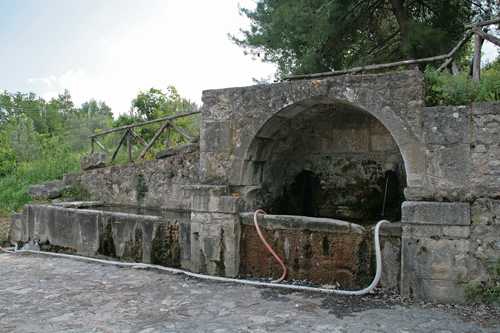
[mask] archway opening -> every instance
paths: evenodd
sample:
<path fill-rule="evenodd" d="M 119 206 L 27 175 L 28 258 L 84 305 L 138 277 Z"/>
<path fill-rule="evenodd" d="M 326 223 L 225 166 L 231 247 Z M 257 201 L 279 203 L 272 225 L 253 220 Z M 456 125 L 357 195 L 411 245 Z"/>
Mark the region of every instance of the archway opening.
<path fill-rule="evenodd" d="M 404 198 L 403 191 L 406 184 L 406 176 L 403 159 L 395 141 L 385 126 L 370 113 L 349 103 L 336 101 L 318 101 L 308 100 L 289 106 L 281 111 L 265 124 L 253 142 L 246 161 L 250 183 L 261 187 L 256 204 L 271 214 L 334 218 L 369 225 L 383 218 L 395 221 L 400 219 L 400 208 Z"/>

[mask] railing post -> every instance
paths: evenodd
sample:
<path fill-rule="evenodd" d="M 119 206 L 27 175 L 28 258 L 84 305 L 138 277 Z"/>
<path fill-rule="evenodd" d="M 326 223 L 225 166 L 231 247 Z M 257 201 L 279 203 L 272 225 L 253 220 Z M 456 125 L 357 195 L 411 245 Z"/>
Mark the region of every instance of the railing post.
<path fill-rule="evenodd" d="M 128 159 L 128 163 L 132 163 L 131 148 L 131 135 L 130 130 L 127 135 L 127 147 Z"/>
<path fill-rule="evenodd" d="M 166 131 L 166 149 L 169 149 L 170 145 L 170 138 L 171 126 L 167 126 Z"/>
<path fill-rule="evenodd" d="M 481 51 L 482 45 L 484 41 L 478 34 L 475 34 L 474 52 L 473 59 L 473 79 L 477 81 L 479 84 L 480 80 L 480 73 L 481 55 Z"/>

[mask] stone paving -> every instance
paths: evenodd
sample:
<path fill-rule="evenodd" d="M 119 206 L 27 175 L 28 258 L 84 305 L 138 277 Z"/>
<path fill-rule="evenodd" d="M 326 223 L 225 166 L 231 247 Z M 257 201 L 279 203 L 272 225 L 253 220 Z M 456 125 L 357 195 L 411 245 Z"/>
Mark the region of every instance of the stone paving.
<path fill-rule="evenodd" d="M 498 328 L 483 328 L 473 324 L 462 322 L 459 317 L 440 309 L 423 309 L 416 305 L 406 307 L 397 305 L 389 309 L 373 309 L 338 318 L 327 309 L 321 306 L 322 294 L 307 294 L 295 292 L 269 297 L 264 296 L 276 288 L 263 288 L 254 286 L 194 279 L 181 274 L 177 275 L 157 271 L 114 266 L 80 260 L 31 254 L 8 254 L 0 252 L 0 332 L 150 332 L 497 332 Z"/>

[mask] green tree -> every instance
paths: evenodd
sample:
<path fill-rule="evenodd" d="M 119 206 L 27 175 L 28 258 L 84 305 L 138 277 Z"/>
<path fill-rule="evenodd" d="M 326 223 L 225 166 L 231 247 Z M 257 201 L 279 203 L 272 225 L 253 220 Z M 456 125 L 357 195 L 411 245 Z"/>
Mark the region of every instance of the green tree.
<path fill-rule="evenodd" d="M 120 115 L 118 119 L 114 122 L 114 127 L 118 127 L 137 123 L 183 113 L 194 111 L 198 109 L 197 104 L 189 100 L 181 97 L 174 86 L 168 86 L 166 93 L 159 89 L 151 88 L 147 91 L 140 91 L 137 96 L 132 100 L 130 112 L 124 115 Z M 189 135 L 196 136 L 199 132 L 199 125 L 201 117 L 196 115 L 192 117 L 178 118 L 172 121 L 185 132 Z M 145 140 L 149 142 L 162 124 L 157 123 L 149 125 L 135 128 L 134 130 Z M 172 145 L 179 145 L 188 142 L 176 132 L 172 130 L 171 139 Z M 162 143 L 157 140 L 158 149 Z"/>
<path fill-rule="evenodd" d="M 240 8 L 240 12 L 251 20 L 250 30 L 241 30 L 243 37 L 229 36 L 233 42 L 242 47 L 249 53 L 265 62 L 275 63 L 278 67 L 277 76 L 280 77 L 291 74 L 302 74 L 344 69 L 366 64 L 383 63 L 405 59 L 415 59 L 444 54 L 450 51 L 464 35 L 464 24 L 470 23 L 473 18 L 480 20 L 492 18 L 498 11 L 498 0 L 487 0 L 480 2 L 465 0 L 420 0 L 414 1 L 396 0 L 259 0 L 255 10 Z"/>
<path fill-rule="evenodd" d="M 77 111 L 72 100 L 71 95 L 67 89 L 62 93 L 58 93 L 58 98 L 52 98 L 50 102 L 47 105 L 48 109 L 51 109 L 56 110 L 66 118 L 71 115 L 74 115 Z"/>
<path fill-rule="evenodd" d="M 110 118 L 114 117 L 113 116 L 112 109 L 103 101 L 97 101 L 93 99 L 91 99 L 88 101 L 83 103 L 79 111 L 79 115 L 87 115 L 92 117 L 94 116 L 101 115 Z"/>
<path fill-rule="evenodd" d="M 177 113 L 181 113 L 184 111 L 182 107 L 182 99 L 174 86 L 168 86 L 166 94 L 159 89 L 151 88 L 146 92 L 141 91 L 138 95 L 132 102 L 132 107 L 136 109 L 139 114 L 149 120 L 155 119 L 172 115 Z"/>
<path fill-rule="evenodd" d="M 28 118 L 23 118 L 12 118 L 6 126 L 5 129 L 8 134 L 9 132 L 9 138 L 12 148 L 17 154 L 17 159 L 19 163 L 29 159 L 35 159 L 39 157 L 38 139 L 39 135 L 34 128 L 33 120 Z"/>
<path fill-rule="evenodd" d="M 17 153 L 13 151 L 11 146 L 9 134 L 5 129 L 1 130 L 0 128 L 0 177 L 10 173 L 15 169 L 16 165 L 17 157 Z"/>

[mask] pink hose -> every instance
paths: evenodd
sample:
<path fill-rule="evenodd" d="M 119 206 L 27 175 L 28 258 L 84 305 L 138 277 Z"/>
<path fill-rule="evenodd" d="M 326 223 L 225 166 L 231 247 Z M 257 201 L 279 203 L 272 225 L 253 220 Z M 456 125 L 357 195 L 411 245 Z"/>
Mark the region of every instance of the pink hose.
<path fill-rule="evenodd" d="M 257 221 L 257 217 L 258 213 L 268 214 L 261 210 L 257 210 L 254 214 L 254 223 L 258 234 L 265 246 L 276 259 L 280 264 L 283 270 L 283 275 L 278 280 L 272 281 L 270 282 L 273 283 L 278 283 L 282 281 L 285 278 L 286 274 L 286 268 L 283 262 L 270 247 L 264 238 L 261 232 Z"/>
<path fill-rule="evenodd" d="M 11 253 L 15 254 L 15 252 L 6 250 L 4 248 L 0 247 L 0 250 L 7 253 Z"/>

